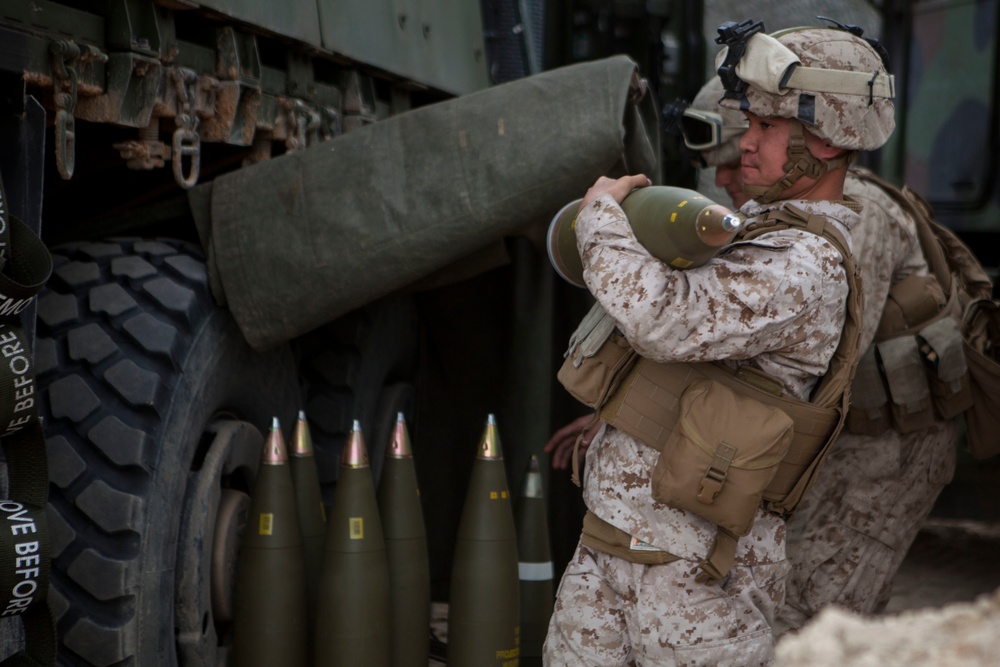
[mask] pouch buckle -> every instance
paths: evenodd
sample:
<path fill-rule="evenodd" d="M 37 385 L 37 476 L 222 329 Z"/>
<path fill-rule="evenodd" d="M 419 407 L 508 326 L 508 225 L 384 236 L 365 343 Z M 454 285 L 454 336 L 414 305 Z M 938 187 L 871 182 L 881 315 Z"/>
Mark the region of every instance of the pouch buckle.
<path fill-rule="evenodd" d="M 736 448 L 724 442 L 720 442 L 716 449 L 714 458 L 702 480 L 698 498 L 703 503 L 712 504 L 720 492 L 725 481 L 728 471 L 736 452 Z"/>

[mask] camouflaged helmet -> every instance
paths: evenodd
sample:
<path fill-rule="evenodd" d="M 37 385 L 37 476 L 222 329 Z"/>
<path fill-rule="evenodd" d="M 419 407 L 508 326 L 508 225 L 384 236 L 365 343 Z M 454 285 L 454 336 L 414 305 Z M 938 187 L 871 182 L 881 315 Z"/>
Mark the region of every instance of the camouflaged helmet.
<path fill-rule="evenodd" d="M 729 164 L 740 159 L 739 139 L 747 129 L 747 120 L 742 112 L 719 105 L 725 90 L 719 77 L 715 76 L 701 88 L 684 114 L 682 121 L 686 146 L 699 152 L 705 166 L 712 167 Z M 712 132 L 717 139 L 709 145 L 699 141 L 692 141 L 688 136 L 702 136 Z M 708 123 L 716 124 L 718 128 L 697 129 L 699 124 L 704 125 Z"/>
<path fill-rule="evenodd" d="M 814 134 L 833 146 L 850 150 L 872 150 L 881 147 L 888 139 L 894 128 L 894 82 L 879 54 L 867 40 L 847 30 L 809 27 L 791 29 L 767 35 L 758 31 L 745 41 L 745 49 L 731 70 L 744 85 L 742 90 L 731 90 L 729 85 L 722 107 L 747 111 L 762 117 L 785 117 L 799 120 Z M 717 64 L 725 68 L 729 50 L 728 46 L 718 55 Z"/>
<path fill-rule="evenodd" d="M 715 60 L 725 92 L 721 105 L 763 117 L 781 117 L 791 119 L 784 176 L 772 185 L 744 186 L 743 191 L 761 203 L 773 202 L 803 176 L 818 180 L 827 172 L 849 165 L 855 151 L 877 149 L 885 143 L 894 128 L 894 79 L 888 73 L 875 41 L 862 38 L 863 30 L 853 26 L 835 28 L 794 28 L 769 35 L 764 34 L 762 22 L 745 21 L 720 25 L 718 43 L 726 45 Z M 806 146 L 804 127 L 830 145 L 847 151 L 842 155 L 825 161 L 815 157 Z"/>

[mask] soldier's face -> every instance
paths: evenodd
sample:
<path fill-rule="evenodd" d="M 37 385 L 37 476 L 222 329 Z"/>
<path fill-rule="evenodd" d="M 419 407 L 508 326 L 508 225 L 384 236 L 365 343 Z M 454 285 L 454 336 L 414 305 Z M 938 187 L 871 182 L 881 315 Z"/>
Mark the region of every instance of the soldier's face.
<path fill-rule="evenodd" d="M 789 159 L 787 152 L 792 121 L 786 118 L 776 117 L 761 117 L 745 111 L 750 126 L 739 141 L 741 156 L 741 175 L 744 185 L 761 186 L 769 187 L 785 176 L 784 168 Z M 781 194 L 780 199 L 794 199 L 807 194 L 816 185 L 816 180 L 803 176 Z M 806 129 L 804 135 L 806 148 L 815 156 L 829 157 L 826 153 L 838 150 L 831 148 Z"/>
<path fill-rule="evenodd" d="M 784 176 L 784 166 L 788 159 L 787 152 L 790 120 L 778 117 L 763 117 L 747 112 L 749 127 L 739 141 L 741 156 L 741 177 L 745 185 L 762 186 L 771 186 Z"/>
<path fill-rule="evenodd" d="M 729 163 L 717 166 L 715 173 L 715 185 L 725 191 L 732 201 L 733 207 L 737 210 L 750 199 L 742 190 L 743 184 L 740 160 Z"/>

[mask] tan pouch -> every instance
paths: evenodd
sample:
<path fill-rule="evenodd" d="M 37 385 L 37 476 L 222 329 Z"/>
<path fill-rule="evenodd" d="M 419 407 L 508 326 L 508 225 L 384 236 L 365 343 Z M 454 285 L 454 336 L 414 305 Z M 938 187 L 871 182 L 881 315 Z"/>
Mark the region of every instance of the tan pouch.
<path fill-rule="evenodd" d="M 891 415 L 888 403 L 888 395 L 879 366 L 875 345 L 871 345 L 860 358 L 851 387 L 850 406 L 845 423 L 845 428 L 852 433 L 874 436 L 885 432 L 891 425 Z"/>
<path fill-rule="evenodd" d="M 792 440 L 793 421 L 784 411 L 739 393 L 715 380 L 699 379 L 691 383 L 681 396 L 677 424 L 665 444 L 653 472 L 652 493 L 655 499 L 673 507 L 690 511 L 739 536 L 746 535 L 752 526 L 757 508 Z"/>
<path fill-rule="evenodd" d="M 928 428 L 935 419 L 924 362 L 916 340 L 911 334 L 878 343 L 878 352 L 891 397 L 891 409 L 894 428 L 900 433 L 908 433 Z"/>
<path fill-rule="evenodd" d="M 614 320 L 596 303 L 571 337 L 565 360 L 557 374 L 557 378 L 570 394 L 589 407 L 596 408 L 604 402 L 636 359 L 637 355 L 624 338 L 615 329 Z"/>
<path fill-rule="evenodd" d="M 875 337 L 876 340 L 888 338 L 903 330 L 914 327 L 936 316 L 947 303 L 947 299 L 935 275 L 911 275 L 890 287 Z"/>
<path fill-rule="evenodd" d="M 916 337 L 919 348 L 928 366 L 928 379 L 932 401 L 939 417 L 943 419 L 951 419 L 971 407 L 973 399 L 969 384 L 967 363 L 963 347 L 963 337 L 958 324 L 953 318 L 946 317 L 936 321 L 920 330 Z"/>
<path fill-rule="evenodd" d="M 970 452 L 975 459 L 987 459 L 1000 453 L 1000 358 L 1000 345 L 994 344 L 1000 340 L 1000 302 L 985 298 L 971 301 L 964 316 L 967 335 L 965 350 L 971 380 L 970 385 L 974 405 L 964 413 L 967 445 Z"/>

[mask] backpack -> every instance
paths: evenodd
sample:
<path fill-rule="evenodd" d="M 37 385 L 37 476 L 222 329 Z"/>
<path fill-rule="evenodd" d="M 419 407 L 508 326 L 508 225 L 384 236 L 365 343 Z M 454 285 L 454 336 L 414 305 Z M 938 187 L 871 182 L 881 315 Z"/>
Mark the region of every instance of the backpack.
<path fill-rule="evenodd" d="M 935 420 L 964 415 L 967 445 L 974 458 L 985 459 L 1000 453 L 1000 302 L 992 297 L 993 284 L 977 258 L 952 230 L 935 221 L 931 205 L 909 187 L 897 188 L 869 171 L 861 168 L 852 171 L 884 189 L 915 221 L 918 238 L 930 269 L 930 276 L 897 283 L 890 292 L 890 301 L 907 302 L 907 293 L 931 289 L 942 296 L 933 312 L 926 312 L 915 322 L 895 322 L 898 312 L 887 306 L 873 345 L 864 354 L 858 368 L 847 424 L 848 431 L 876 435 L 891 426 L 903 433 L 921 429 Z M 926 375 L 928 392 L 915 391 L 923 376 L 913 374 L 913 359 Z"/>

